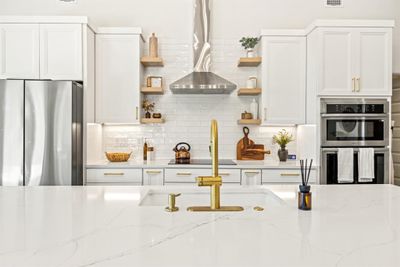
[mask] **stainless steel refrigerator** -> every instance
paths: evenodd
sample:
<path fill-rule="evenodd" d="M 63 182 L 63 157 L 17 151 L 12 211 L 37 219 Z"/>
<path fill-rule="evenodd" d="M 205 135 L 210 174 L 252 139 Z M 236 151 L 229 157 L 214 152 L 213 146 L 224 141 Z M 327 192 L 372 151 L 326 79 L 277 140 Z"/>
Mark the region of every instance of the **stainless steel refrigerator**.
<path fill-rule="evenodd" d="M 16 80 L 0 80 L 0 185 L 9 186 L 24 185 L 28 186 L 45 185 L 83 185 L 83 139 L 82 135 L 83 109 L 83 89 L 81 84 L 71 81 Z"/>

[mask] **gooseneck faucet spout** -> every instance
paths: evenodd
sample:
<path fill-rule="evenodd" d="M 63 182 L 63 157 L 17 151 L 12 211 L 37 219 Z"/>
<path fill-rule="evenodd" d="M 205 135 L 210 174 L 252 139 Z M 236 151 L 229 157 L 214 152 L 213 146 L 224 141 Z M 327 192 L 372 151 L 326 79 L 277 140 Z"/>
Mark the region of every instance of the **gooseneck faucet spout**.
<path fill-rule="evenodd" d="M 217 211 L 242 211 L 244 208 L 237 206 L 229 206 L 221 207 L 220 200 L 220 188 L 222 185 L 222 178 L 219 174 L 218 148 L 218 125 L 216 120 L 211 120 L 211 142 L 210 146 L 212 161 L 212 176 L 203 176 L 197 177 L 198 186 L 211 186 L 210 202 L 210 206 L 190 207 L 186 210 L 195 212 L 204 211 L 210 211 L 208 212 Z"/>

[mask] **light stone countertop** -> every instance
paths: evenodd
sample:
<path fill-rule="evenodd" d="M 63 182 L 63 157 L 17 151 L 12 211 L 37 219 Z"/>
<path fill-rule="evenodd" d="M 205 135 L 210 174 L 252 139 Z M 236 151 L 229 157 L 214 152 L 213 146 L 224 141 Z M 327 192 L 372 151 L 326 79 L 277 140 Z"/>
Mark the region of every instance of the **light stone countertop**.
<path fill-rule="evenodd" d="M 132 160 L 127 162 L 117 163 L 112 163 L 106 160 L 102 161 L 90 163 L 86 164 L 86 169 L 99 169 L 132 168 L 177 168 L 181 169 L 186 168 L 211 168 L 211 165 L 200 165 L 188 164 L 170 165 L 168 164 L 170 160 L 158 160 L 148 163 L 142 161 L 138 161 Z M 298 161 L 293 160 L 289 160 L 286 162 L 281 162 L 273 160 L 255 161 L 242 161 L 234 160 L 238 165 L 219 165 L 219 169 L 247 169 L 251 168 L 258 169 L 298 169 L 300 165 Z M 314 161 L 313 166 L 313 170 L 317 167 L 316 163 Z"/>
<path fill-rule="evenodd" d="M 247 190 L 263 190 L 275 198 L 267 198 L 263 212 L 255 212 L 251 206 L 245 206 L 245 211 L 236 213 L 188 213 L 183 202 L 186 188 L 180 187 L 174 190 L 182 190 L 182 196 L 177 201 L 180 211 L 175 213 L 164 212 L 164 206 L 139 206 L 149 187 L 0 187 L 0 221 L 1 225 L 0 252 L 0 266 L 114 266 L 164 266 L 238 266 L 242 267 L 267 266 L 400 266 L 400 188 L 391 185 L 329 186 L 313 186 L 313 210 L 308 212 L 298 210 L 296 204 L 297 186 L 283 185 L 254 187 Z M 152 191 L 162 190 L 172 192 L 174 188 L 150 187 Z M 238 199 L 238 203 L 245 203 L 246 199 Z M 222 193 L 229 189 L 222 187 Z M 198 189 L 206 193 L 208 189 Z"/>

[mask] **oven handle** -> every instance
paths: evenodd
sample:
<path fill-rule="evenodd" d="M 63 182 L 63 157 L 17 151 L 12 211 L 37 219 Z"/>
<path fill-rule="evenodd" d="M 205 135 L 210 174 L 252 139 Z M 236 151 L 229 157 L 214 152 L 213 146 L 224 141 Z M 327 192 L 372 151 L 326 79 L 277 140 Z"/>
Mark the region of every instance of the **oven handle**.
<path fill-rule="evenodd" d="M 323 148 L 321 149 L 323 153 L 326 152 L 338 152 L 338 148 Z M 374 151 L 377 152 L 388 152 L 389 150 L 389 148 L 374 148 Z M 360 149 L 358 148 L 353 148 L 354 152 L 359 152 Z"/>
<path fill-rule="evenodd" d="M 387 114 L 357 114 L 359 115 L 352 113 L 354 114 L 321 114 L 321 117 L 324 118 L 345 118 L 347 119 L 352 118 L 356 119 L 371 118 L 377 118 L 386 119 L 390 116 Z"/>

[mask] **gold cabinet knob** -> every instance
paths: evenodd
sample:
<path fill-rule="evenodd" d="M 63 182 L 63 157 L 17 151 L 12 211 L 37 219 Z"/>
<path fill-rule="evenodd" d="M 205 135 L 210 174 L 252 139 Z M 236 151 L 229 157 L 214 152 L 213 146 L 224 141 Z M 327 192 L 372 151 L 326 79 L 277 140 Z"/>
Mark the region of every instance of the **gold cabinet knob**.
<path fill-rule="evenodd" d="M 178 197 L 182 194 L 178 193 L 180 194 L 175 194 L 171 193 L 170 195 L 169 193 L 169 206 L 165 208 L 165 211 L 170 212 L 175 212 L 179 210 L 178 206 L 177 208 L 176 205 L 176 197 Z"/>

